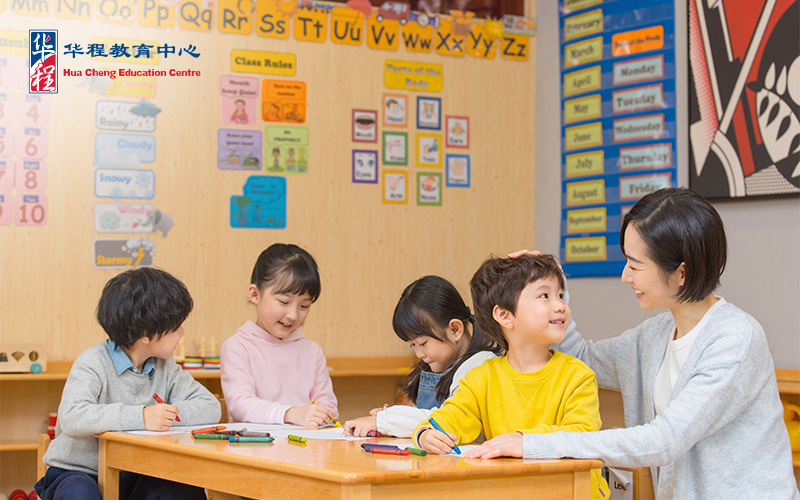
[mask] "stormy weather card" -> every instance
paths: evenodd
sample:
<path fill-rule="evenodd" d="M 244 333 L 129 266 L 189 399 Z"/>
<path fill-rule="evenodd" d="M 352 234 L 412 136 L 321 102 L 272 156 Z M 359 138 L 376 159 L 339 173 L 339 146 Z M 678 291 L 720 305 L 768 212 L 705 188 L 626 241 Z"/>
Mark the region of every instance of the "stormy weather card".
<path fill-rule="evenodd" d="M 286 227 L 286 178 L 278 176 L 253 176 L 249 176 L 243 188 L 243 196 L 232 196 L 230 200 L 230 225 L 234 228 L 262 228 L 281 229 Z"/>
<path fill-rule="evenodd" d="M 377 111 L 373 110 L 365 110 L 353 109 L 352 116 L 352 142 L 369 142 L 373 143 L 377 142 Z"/>
<path fill-rule="evenodd" d="M 258 125 L 258 115 L 259 109 L 258 104 L 259 78 L 234 75 L 221 75 L 219 80 L 221 103 L 221 118 L 223 125 L 231 125 L 254 126 Z"/>
<path fill-rule="evenodd" d="M 256 171 L 262 169 L 263 161 L 262 132 L 257 130 L 219 128 L 217 136 L 217 168 L 224 170 L 246 170 Z"/>

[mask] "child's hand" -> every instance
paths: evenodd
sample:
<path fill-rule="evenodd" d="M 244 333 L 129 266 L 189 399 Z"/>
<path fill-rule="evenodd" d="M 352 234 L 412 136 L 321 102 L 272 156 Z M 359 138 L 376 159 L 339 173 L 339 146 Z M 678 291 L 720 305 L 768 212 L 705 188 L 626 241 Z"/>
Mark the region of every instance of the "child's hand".
<path fill-rule="evenodd" d="M 335 418 L 335 414 L 330 410 L 318 404 L 311 404 L 304 406 L 298 406 L 292 407 L 284 414 L 284 422 L 304 426 L 311 426 L 316 427 L 331 423 L 331 419 Z"/>
<path fill-rule="evenodd" d="M 421 449 L 422 449 L 430 453 L 441 454 L 446 454 L 452 452 L 453 448 L 456 444 L 457 436 L 449 433 L 446 434 L 433 428 L 429 428 L 421 433 L 418 439 Z"/>
<path fill-rule="evenodd" d="M 353 420 L 347 421 L 343 424 L 344 435 L 351 434 L 358 437 L 366 437 L 369 431 L 377 431 L 377 427 L 376 416 L 367 416 L 365 417 L 361 417 Z"/>
<path fill-rule="evenodd" d="M 178 415 L 178 408 L 172 405 L 163 403 L 147 406 L 143 409 L 143 418 L 146 430 L 155 431 L 164 431 L 169 430 L 174 423 L 175 419 Z"/>
<path fill-rule="evenodd" d="M 390 406 L 386 404 L 384 404 L 383 407 L 379 408 L 375 408 L 371 410 L 370 411 L 370 415 L 373 416 L 377 416 L 377 413 L 381 411 L 385 410 Z"/>
<path fill-rule="evenodd" d="M 500 457 L 505 457 L 522 458 L 523 452 L 523 435 L 518 432 L 513 432 L 499 435 L 485 442 L 476 448 L 472 449 L 464 454 L 464 458 L 477 458 L 488 459 Z"/>

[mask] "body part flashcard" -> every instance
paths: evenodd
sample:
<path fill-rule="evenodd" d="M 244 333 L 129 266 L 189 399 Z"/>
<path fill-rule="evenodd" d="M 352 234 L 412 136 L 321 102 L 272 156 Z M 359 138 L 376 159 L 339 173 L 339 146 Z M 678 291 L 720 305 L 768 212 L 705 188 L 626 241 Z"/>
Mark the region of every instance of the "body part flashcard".
<path fill-rule="evenodd" d="M 393 127 L 407 127 L 407 98 L 405 95 L 395 94 L 383 94 L 383 125 Z"/>
<path fill-rule="evenodd" d="M 449 187 L 470 187 L 470 155 L 452 154 L 446 154 L 446 185 Z"/>
<path fill-rule="evenodd" d="M 230 225 L 234 228 L 260 228 L 281 229 L 286 227 L 286 178 L 278 176 L 253 176 L 249 176 L 243 188 L 243 196 L 231 196 L 230 203 Z"/>
<path fill-rule="evenodd" d="M 383 132 L 383 162 L 385 165 L 404 166 L 408 165 L 408 134 L 405 132 Z"/>
<path fill-rule="evenodd" d="M 162 110 L 143 98 L 138 102 L 103 100 L 98 101 L 96 105 L 96 128 L 103 130 L 134 132 L 154 132 L 156 128 L 156 117 Z"/>
<path fill-rule="evenodd" d="M 357 183 L 378 183 L 378 152 L 375 150 L 353 150 L 352 155 L 352 182 Z"/>
<path fill-rule="evenodd" d="M 254 126 L 258 124 L 258 98 L 259 78 L 236 75 L 221 75 L 219 81 L 221 101 L 221 120 L 224 125 L 245 125 Z"/>
<path fill-rule="evenodd" d="M 155 161 L 156 151 L 156 141 L 153 135 L 140 135 L 113 133 L 96 133 L 95 138 L 95 152 L 94 165 L 105 166 L 137 167 L 144 163 L 151 163 Z"/>
<path fill-rule="evenodd" d="M 446 146 L 456 148 L 469 148 L 469 118 L 461 116 L 446 116 Z"/>
<path fill-rule="evenodd" d="M 111 203 L 100 203 L 95 205 L 94 210 L 94 231 L 99 232 L 142 233 L 154 232 L 154 210 L 152 205 L 146 204 Z"/>
<path fill-rule="evenodd" d="M 383 203 L 403 204 L 407 204 L 407 186 L 408 180 L 406 171 L 383 170 Z"/>
<path fill-rule="evenodd" d="M 308 174 L 309 142 L 309 131 L 307 127 L 273 126 L 266 126 L 265 148 L 267 155 L 267 164 L 265 169 L 269 172 L 298 174 Z"/>
<path fill-rule="evenodd" d="M 441 128 L 441 98 L 431 97 L 417 96 L 417 128 L 421 129 L 440 130 Z"/>
<path fill-rule="evenodd" d="M 45 191 L 47 186 L 47 169 L 46 162 L 39 160 L 30 160 L 18 159 L 16 162 L 16 170 L 14 178 L 16 179 L 15 189 L 18 191 L 34 191 L 38 192 Z"/>
<path fill-rule="evenodd" d="M 148 169 L 122 169 L 96 168 L 94 176 L 94 191 L 96 197 L 119 199 L 127 198 L 134 199 L 152 199 L 155 195 L 155 173 Z"/>
<path fill-rule="evenodd" d="M 299 81 L 278 80 L 264 79 L 262 83 L 261 110 L 263 120 L 267 122 L 279 122 L 303 124 L 306 120 L 307 103 L 306 90 L 306 83 Z"/>
<path fill-rule="evenodd" d="M 417 205 L 430 205 L 441 206 L 442 202 L 442 177 L 441 173 L 417 172 Z"/>
<path fill-rule="evenodd" d="M 438 134 L 417 134 L 417 166 L 434 167 L 441 167 L 441 136 Z"/>
<path fill-rule="evenodd" d="M 94 264 L 96 268 L 133 268 L 154 266 L 155 242 L 149 238 L 139 236 L 128 239 L 97 239 L 94 243 Z"/>
<path fill-rule="evenodd" d="M 366 142 L 377 143 L 377 111 L 373 110 L 367 110 L 353 109 L 352 114 L 352 142 Z"/>
<path fill-rule="evenodd" d="M 262 169 L 263 163 L 262 132 L 258 130 L 219 128 L 217 135 L 217 168 L 224 170 L 244 170 L 257 171 Z"/>

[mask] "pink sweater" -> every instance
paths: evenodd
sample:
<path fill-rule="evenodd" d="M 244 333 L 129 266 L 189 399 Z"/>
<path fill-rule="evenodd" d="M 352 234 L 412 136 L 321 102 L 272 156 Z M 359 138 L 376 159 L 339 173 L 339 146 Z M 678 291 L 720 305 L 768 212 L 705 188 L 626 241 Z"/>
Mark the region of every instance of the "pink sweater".
<path fill-rule="evenodd" d="M 338 415 L 337 400 L 334 394 L 323 351 L 318 344 L 306 338 L 300 329 L 295 330 L 290 336 L 282 341 L 248 320 L 236 333 L 224 342 L 221 349 L 221 384 L 231 420 L 236 421 L 270 424 L 283 423 L 286 411 L 293 406 L 304 406 L 314 400 Z"/>

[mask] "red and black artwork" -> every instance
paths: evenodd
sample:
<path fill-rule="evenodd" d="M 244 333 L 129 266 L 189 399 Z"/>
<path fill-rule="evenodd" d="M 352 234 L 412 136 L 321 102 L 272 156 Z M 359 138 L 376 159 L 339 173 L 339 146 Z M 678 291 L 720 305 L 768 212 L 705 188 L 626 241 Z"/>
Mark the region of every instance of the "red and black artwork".
<path fill-rule="evenodd" d="M 800 0 L 689 0 L 689 133 L 690 187 L 704 196 L 713 199 L 800 195 Z"/>

